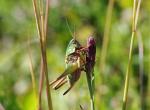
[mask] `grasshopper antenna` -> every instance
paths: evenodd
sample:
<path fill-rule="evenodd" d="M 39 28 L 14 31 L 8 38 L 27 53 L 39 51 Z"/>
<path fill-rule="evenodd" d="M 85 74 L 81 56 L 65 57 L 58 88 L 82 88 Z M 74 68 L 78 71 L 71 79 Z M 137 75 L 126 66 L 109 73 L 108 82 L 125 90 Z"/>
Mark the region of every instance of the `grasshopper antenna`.
<path fill-rule="evenodd" d="M 75 31 L 73 34 L 72 32 L 67 19 L 66 18 L 66 23 L 70 33 L 73 38 L 76 39 L 75 36 Z M 74 30 L 75 30 L 75 29 L 74 28 Z"/>
<path fill-rule="evenodd" d="M 73 32 L 74 35 L 73 37 L 76 41 L 76 36 L 75 25 L 74 26 L 74 34 Z"/>

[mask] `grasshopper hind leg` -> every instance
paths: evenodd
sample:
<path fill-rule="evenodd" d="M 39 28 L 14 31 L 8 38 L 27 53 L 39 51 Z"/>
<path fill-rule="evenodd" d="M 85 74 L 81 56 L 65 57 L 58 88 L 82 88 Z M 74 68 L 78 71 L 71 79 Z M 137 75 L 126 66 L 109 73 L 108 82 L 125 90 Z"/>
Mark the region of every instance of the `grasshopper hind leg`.
<path fill-rule="evenodd" d="M 62 94 L 65 95 L 72 89 L 73 85 L 69 85 L 71 86 Z"/>
<path fill-rule="evenodd" d="M 65 77 L 61 82 L 57 84 L 54 88 L 56 91 L 58 89 L 66 83 L 67 83 L 67 79 Z"/>
<path fill-rule="evenodd" d="M 72 88 L 79 79 L 81 74 L 81 71 L 80 70 L 76 70 L 74 73 L 67 76 L 68 81 L 69 85 L 69 88 L 62 94 L 65 95 L 72 89 Z"/>

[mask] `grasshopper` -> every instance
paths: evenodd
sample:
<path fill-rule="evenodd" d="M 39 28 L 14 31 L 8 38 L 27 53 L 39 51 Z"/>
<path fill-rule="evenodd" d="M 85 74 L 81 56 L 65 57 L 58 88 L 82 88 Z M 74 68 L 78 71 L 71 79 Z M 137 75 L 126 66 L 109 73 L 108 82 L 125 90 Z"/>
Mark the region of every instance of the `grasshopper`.
<path fill-rule="evenodd" d="M 55 80 L 50 83 L 51 87 L 56 90 L 62 86 L 66 83 L 68 82 L 69 84 L 69 88 L 65 91 L 63 95 L 64 95 L 69 92 L 74 85 L 79 79 L 81 74 L 81 71 L 85 71 L 86 59 L 87 54 L 86 49 L 83 48 L 77 40 L 73 38 L 69 43 L 67 47 L 66 54 L 65 62 L 66 64 L 66 68 L 64 72 Z"/>

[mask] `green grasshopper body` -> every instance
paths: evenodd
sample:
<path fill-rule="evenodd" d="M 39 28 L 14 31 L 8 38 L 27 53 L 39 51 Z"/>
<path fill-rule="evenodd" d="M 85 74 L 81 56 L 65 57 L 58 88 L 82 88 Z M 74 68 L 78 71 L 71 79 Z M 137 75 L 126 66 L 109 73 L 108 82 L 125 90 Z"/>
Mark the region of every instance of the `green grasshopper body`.
<path fill-rule="evenodd" d="M 71 54 L 75 53 L 77 51 L 75 50 L 81 47 L 81 46 L 79 42 L 77 40 L 73 39 L 69 42 L 69 43 L 66 50 L 66 57 Z"/>
<path fill-rule="evenodd" d="M 66 68 L 65 70 L 57 79 L 50 83 L 50 85 L 52 85 L 55 90 L 59 88 L 67 82 L 69 83 L 69 87 L 65 93 L 64 92 L 64 96 L 67 92 L 68 93 L 75 83 L 80 77 L 81 71 L 85 70 L 86 58 L 86 53 L 85 51 L 81 51 L 82 49 L 82 48 L 78 41 L 74 39 L 73 39 L 69 42 L 66 52 L 66 59 L 65 57 Z"/>

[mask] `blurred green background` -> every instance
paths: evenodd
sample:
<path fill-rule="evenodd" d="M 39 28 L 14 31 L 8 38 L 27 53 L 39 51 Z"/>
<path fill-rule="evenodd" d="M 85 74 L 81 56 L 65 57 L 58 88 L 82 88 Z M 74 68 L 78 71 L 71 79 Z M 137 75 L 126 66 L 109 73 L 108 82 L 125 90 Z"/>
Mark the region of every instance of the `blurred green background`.
<path fill-rule="evenodd" d="M 132 12 L 133 0 L 114 0 L 114 6 L 112 16 L 110 33 L 109 38 L 109 42 L 104 73 L 101 73 L 100 62 L 100 57 L 101 53 L 104 29 L 108 4 L 109 0 L 50 0 L 50 9 L 48 23 L 48 28 L 47 51 L 48 61 L 49 79 L 52 80 L 56 78 L 65 68 L 65 52 L 68 42 L 72 37 L 67 26 L 66 20 L 68 21 L 71 31 L 76 33 L 77 38 L 83 46 L 86 44 L 87 37 L 93 35 L 96 39 L 97 45 L 97 49 L 95 71 L 95 84 L 96 88 L 95 95 L 95 102 L 96 110 L 121 110 L 123 93 L 125 74 L 127 65 L 131 34 Z M 0 106 L 3 106 L 7 110 L 35 110 L 37 101 L 33 92 L 31 77 L 29 69 L 28 44 L 27 44 L 29 37 L 31 41 L 31 48 L 37 88 L 39 83 L 40 59 L 40 50 L 39 41 L 36 28 L 32 4 L 32 0 L 0 0 Z M 87 110 L 90 110 L 89 92 L 88 91 L 85 73 L 83 72 L 79 81 L 75 85 L 73 89 L 64 97 L 63 94 L 67 87 L 63 87 L 57 91 L 51 90 L 51 94 L 54 108 L 54 110 L 80 110 L 80 104 Z M 139 16 L 138 29 L 142 37 L 144 49 L 144 57 L 143 61 L 144 65 L 144 106 L 144 110 L 150 110 L 150 44 L 150 0 L 142 0 L 142 3 Z M 135 37 L 131 73 L 128 98 L 127 110 L 141 110 L 140 99 L 139 78 L 138 37 Z M 47 110 L 46 92 L 44 87 L 42 101 L 43 110 Z"/>

